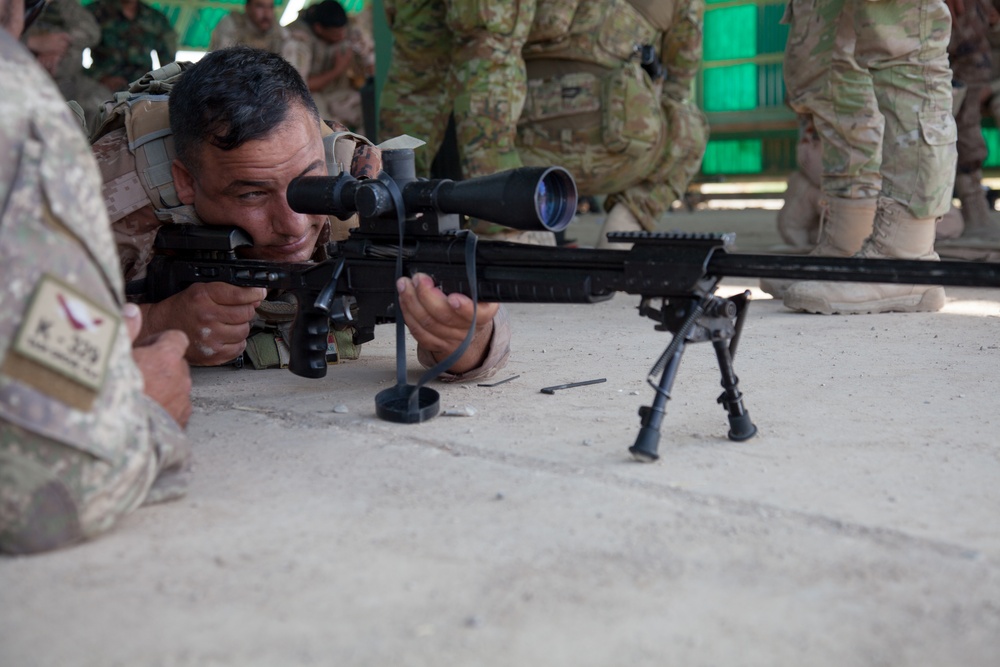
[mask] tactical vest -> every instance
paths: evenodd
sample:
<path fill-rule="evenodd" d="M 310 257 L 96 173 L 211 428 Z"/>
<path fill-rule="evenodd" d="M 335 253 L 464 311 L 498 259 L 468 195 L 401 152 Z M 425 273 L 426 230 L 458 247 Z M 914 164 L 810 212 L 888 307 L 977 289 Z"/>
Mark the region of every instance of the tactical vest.
<path fill-rule="evenodd" d="M 663 123 L 660 105 L 660 88 L 641 67 L 639 55 L 642 46 L 651 45 L 660 49 L 663 35 L 673 21 L 673 3 L 652 0 L 540 0 L 524 52 L 527 67 L 528 94 L 518 125 L 547 124 L 551 126 L 545 133 L 562 132 L 567 147 L 592 134 L 591 128 L 600 126 L 601 141 L 609 152 L 643 158 L 660 145 L 663 138 Z"/>
<path fill-rule="evenodd" d="M 127 151 L 123 150 L 112 171 L 101 167 L 105 178 L 103 193 L 112 223 L 150 204 L 159 220 L 175 221 L 173 209 L 181 206 L 174 187 L 171 165 L 176 156 L 169 120 L 169 93 L 191 63 L 175 62 L 151 72 L 131 84 L 128 90 L 116 93 L 102 111 L 102 119 L 91 139 L 92 144 L 113 131 L 124 129 Z M 321 122 L 328 172 L 331 177 L 350 170 L 356 141 L 372 145 L 371 140 L 348 131 L 336 132 Z M 353 221 L 338 222 L 338 226 L 354 227 Z"/>
<path fill-rule="evenodd" d="M 100 124 L 91 139 L 92 144 L 113 132 L 124 130 L 123 144 L 112 162 L 101 162 L 104 199 L 112 224 L 149 205 L 158 220 L 169 223 L 199 223 L 189 209 L 178 200 L 174 186 L 171 165 L 176 156 L 169 120 L 169 93 L 191 63 L 175 62 L 147 74 L 131 84 L 127 91 L 119 92 L 104 107 Z M 258 312 L 262 330 L 249 337 L 246 354 L 255 368 L 287 367 L 288 349 L 284 343 L 295 311 L 294 305 L 279 300 L 264 302 Z M 350 170 L 357 142 L 373 145 L 366 137 L 347 131 L 336 132 L 321 122 L 327 168 L 331 177 Z M 361 352 L 353 343 L 350 330 L 332 332 L 329 342 L 328 359 L 332 364 L 341 359 L 356 359 Z M 356 217 L 343 221 L 331 217 L 331 234 L 336 238 L 343 238 L 349 229 L 357 225 Z"/>
<path fill-rule="evenodd" d="M 540 57 L 575 60 L 597 64 L 606 67 L 614 67 L 633 56 L 636 45 L 658 44 L 661 35 L 670 27 L 673 17 L 673 3 L 660 0 L 539 0 L 533 24 L 523 51 L 526 62 Z"/>

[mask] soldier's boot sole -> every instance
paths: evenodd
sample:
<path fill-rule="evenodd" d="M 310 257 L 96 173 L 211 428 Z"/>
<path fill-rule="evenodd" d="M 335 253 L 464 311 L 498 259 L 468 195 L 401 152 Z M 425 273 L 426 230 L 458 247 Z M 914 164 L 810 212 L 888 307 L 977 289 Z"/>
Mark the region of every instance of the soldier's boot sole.
<path fill-rule="evenodd" d="M 942 286 L 824 282 L 805 281 L 795 283 L 785 293 L 783 303 L 788 309 L 819 314 L 861 314 L 895 312 L 936 312 L 945 305 L 945 292 Z"/>
<path fill-rule="evenodd" d="M 788 279 L 765 279 L 760 279 L 760 289 L 774 298 L 779 300 L 783 298 L 789 287 L 797 281 Z"/>

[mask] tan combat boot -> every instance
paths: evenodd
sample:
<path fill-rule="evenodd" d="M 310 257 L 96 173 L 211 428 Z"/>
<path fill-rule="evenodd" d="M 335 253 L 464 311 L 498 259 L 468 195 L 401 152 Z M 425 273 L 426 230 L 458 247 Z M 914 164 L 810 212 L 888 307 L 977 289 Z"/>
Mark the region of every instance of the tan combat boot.
<path fill-rule="evenodd" d="M 808 254 L 814 256 L 849 257 L 860 250 L 864 241 L 871 233 L 876 210 L 876 198 L 852 199 L 836 197 L 825 197 L 820 203 L 822 211 L 819 228 L 819 236 L 817 244 Z M 777 298 L 783 298 L 786 291 L 795 281 L 779 279 L 761 279 L 760 286 L 763 291 Z"/>
<path fill-rule="evenodd" d="M 619 202 L 614 205 L 605 220 L 602 227 L 596 247 L 598 249 L 614 249 L 627 250 L 632 248 L 632 243 L 609 243 L 606 236 L 610 232 L 636 232 L 643 231 L 643 227 L 633 213 L 623 204 Z"/>
<path fill-rule="evenodd" d="M 920 312 L 940 310 L 946 300 L 944 290 L 941 286 L 836 282 L 801 281 L 789 286 L 784 297 L 784 305 L 790 309 L 823 314 L 850 314 L 892 312 Z M 935 218 L 915 219 L 901 204 L 889 198 L 880 197 L 878 203 L 873 232 L 855 256 L 866 258 L 888 258 L 935 261 L 939 259 L 934 250 Z"/>
<path fill-rule="evenodd" d="M 961 210 L 964 226 L 960 239 L 974 239 L 986 241 L 990 240 L 1000 242 L 1000 220 L 997 219 L 996 212 L 991 209 L 981 184 L 981 173 L 972 174 L 957 174 L 955 182 L 955 191 L 961 203 Z"/>
<path fill-rule="evenodd" d="M 814 184 L 799 170 L 789 175 L 783 205 L 777 214 L 777 229 L 780 236 L 789 247 L 788 252 L 800 252 L 804 253 L 814 248 L 818 241 L 821 219 L 821 189 Z"/>

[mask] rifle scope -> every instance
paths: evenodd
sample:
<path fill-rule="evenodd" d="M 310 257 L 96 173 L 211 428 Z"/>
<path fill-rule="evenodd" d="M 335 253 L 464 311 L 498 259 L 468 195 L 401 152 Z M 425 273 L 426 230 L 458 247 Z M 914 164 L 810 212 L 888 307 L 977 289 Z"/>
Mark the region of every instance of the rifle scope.
<path fill-rule="evenodd" d="M 458 181 L 443 179 L 407 179 L 390 175 L 400 188 L 406 220 L 416 219 L 419 214 L 457 214 L 490 221 L 521 230 L 561 231 L 569 224 L 576 212 L 577 196 L 575 181 L 569 172 L 561 167 L 523 167 L 495 174 Z M 347 174 L 334 177 L 300 177 L 290 182 L 287 192 L 288 205 L 298 213 L 332 215 L 345 219 L 357 211 L 362 220 L 382 219 L 397 220 L 398 211 L 388 185 L 381 179 L 367 179 L 359 181 Z"/>

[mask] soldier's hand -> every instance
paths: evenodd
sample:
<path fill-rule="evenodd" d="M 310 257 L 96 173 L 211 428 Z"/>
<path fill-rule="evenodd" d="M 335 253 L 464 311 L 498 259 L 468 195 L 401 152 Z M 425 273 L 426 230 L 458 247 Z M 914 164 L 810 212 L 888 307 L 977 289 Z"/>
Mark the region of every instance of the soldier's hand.
<path fill-rule="evenodd" d="M 127 304 L 123 310 L 130 337 L 133 343 L 133 358 L 143 377 L 145 393 L 160 404 L 182 427 L 186 426 L 192 411 L 190 399 L 191 383 L 189 366 L 184 356 L 188 346 L 188 336 L 180 330 L 168 330 L 146 339 L 136 342 L 142 327 L 142 317 L 140 309 L 133 304 Z"/>
<path fill-rule="evenodd" d="M 243 352 L 256 308 L 266 296 L 266 290 L 262 288 L 233 286 L 225 283 L 197 283 L 159 303 L 143 305 L 145 320 L 143 330 L 143 335 L 151 335 L 170 329 L 179 329 L 188 335 L 190 342 L 186 357 L 192 365 L 203 366 L 219 365 L 232 360 Z"/>
<path fill-rule="evenodd" d="M 436 361 L 440 361 L 460 346 L 473 322 L 473 301 L 468 297 L 458 293 L 446 295 L 434 285 L 433 280 L 425 274 L 416 274 L 411 278 L 401 278 L 397 283 L 400 305 L 408 328 L 421 347 L 431 353 Z M 476 315 L 474 337 L 469 347 L 457 363 L 447 370 L 453 373 L 462 373 L 480 366 L 488 350 L 492 334 L 492 323 L 500 304 L 479 302 Z"/>

